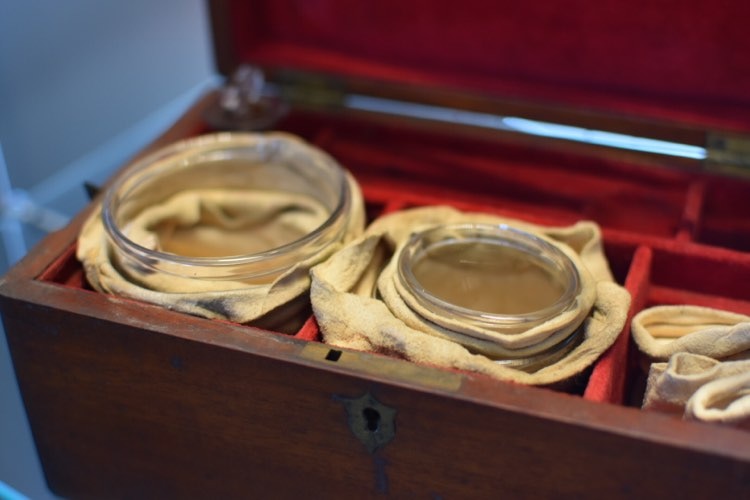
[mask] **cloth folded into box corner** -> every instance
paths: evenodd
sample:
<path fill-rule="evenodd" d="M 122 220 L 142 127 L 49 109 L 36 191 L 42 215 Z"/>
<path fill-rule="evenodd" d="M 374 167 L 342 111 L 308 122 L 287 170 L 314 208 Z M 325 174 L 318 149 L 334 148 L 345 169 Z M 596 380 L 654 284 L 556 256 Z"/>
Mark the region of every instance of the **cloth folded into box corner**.
<path fill-rule="evenodd" d="M 632 323 L 632 331 L 635 342 L 650 364 L 647 384 L 642 405 L 643 409 L 681 415 L 686 419 L 750 428 L 750 316 L 704 307 L 689 305 L 665 305 L 645 309 L 634 316 Z"/>
<path fill-rule="evenodd" d="M 667 361 L 674 353 L 685 352 L 711 357 L 718 360 L 750 358 L 750 317 L 744 315 L 701 306 L 685 305 L 663 305 L 645 309 L 634 316 L 632 323 L 632 335 L 640 351 L 654 361 Z"/>

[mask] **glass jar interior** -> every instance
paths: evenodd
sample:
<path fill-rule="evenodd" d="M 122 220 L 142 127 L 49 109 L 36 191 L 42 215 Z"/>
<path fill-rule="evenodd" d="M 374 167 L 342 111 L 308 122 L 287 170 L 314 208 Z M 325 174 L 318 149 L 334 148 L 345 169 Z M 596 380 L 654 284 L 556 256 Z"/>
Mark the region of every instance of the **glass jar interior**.
<path fill-rule="evenodd" d="M 574 265 L 568 256 L 552 244 L 532 234 L 504 225 L 465 224 L 440 226 L 413 235 L 400 254 L 398 265 L 398 277 L 420 305 L 440 316 L 458 319 L 483 328 L 509 333 L 525 331 L 567 310 L 573 303 L 580 290 L 580 280 Z"/>
<path fill-rule="evenodd" d="M 413 275 L 426 291 L 443 301 L 467 309 L 472 309 L 493 314 L 513 315 L 530 313 L 550 307 L 563 295 L 566 285 L 545 262 L 530 258 L 528 253 L 514 246 L 490 243 L 481 239 L 437 243 L 423 252 L 412 268 Z"/>

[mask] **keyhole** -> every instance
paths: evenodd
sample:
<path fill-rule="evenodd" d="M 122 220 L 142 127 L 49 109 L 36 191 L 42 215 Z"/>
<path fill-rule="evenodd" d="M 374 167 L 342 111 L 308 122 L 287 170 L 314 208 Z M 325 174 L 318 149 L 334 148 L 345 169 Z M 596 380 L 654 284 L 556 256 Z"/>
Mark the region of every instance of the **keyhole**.
<path fill-rule="evenodd" d="M 373 408 L 367 407 L 363 409 L 362 414 L 365 420 L 366 424 L 366 429 L 371 432 L 375 432 L 379 430 L 381 416 L 379 412 Z"/>
<path fill-rule="evenodd" d="M 396 410 L 384 405 L 375 399 L 369 392 L 358 398 L 354 399 L 344 398 L 340 396 L 334 395 L 335 400 L 343 402 L 346 410 L 348 425 L 354 436 L 362 442 L 369 453 L 373 453 L 394 440 L 396 427 Z"/>

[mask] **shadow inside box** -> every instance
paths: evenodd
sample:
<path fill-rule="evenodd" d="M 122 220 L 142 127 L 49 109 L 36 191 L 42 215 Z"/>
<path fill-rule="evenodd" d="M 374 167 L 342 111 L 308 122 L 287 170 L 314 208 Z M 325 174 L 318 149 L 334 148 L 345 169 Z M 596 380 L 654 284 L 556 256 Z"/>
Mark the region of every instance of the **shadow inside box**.
<path fill-rule="evenodd" d="M 746 252 L 750 251 L 750 187 L 750 183 L 732 179 L 714 179 L 706 183 L 704 199 L 695 237 L 696 241 L 705 244 Z"/>

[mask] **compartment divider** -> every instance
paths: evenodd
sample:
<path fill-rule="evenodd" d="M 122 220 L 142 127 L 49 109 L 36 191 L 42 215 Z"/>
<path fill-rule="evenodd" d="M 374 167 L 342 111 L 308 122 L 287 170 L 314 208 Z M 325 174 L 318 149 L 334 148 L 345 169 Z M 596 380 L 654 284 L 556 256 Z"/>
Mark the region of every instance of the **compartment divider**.
<path fill-rule="evenodd" d="M 625 326 L 615 343 L 599 360 L 594 367 L 583 397 L 588 400 L 623 405 L 628 391 L 628 383 L 632 369 L 629 352 L 631 342 L 630 335 L 630 326 L 633 315 L 642 309 L 645 305 L 650 285 L 651 268 L 653 261 L 653 252 L 649 247 L 641 246 L 636 249 L 624 285 L 631 295 L 631 304 Z"/>

